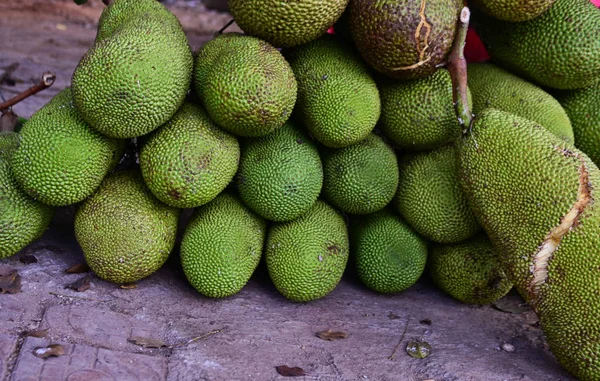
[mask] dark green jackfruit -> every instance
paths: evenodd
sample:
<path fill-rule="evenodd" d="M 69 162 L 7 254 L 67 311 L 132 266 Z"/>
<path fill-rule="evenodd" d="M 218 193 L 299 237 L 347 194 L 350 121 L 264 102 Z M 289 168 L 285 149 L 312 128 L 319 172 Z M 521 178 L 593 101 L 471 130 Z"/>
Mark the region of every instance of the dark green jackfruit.
<path fill-rule="evenodd" d="M 510 22 L 521 22 L 530 20 L 540 16 L 540 15 L 546 11 L 554 4 L 555 0 L 470 0 L 469 4 L 480 9 L 482 11 L 494 18 Z"/>

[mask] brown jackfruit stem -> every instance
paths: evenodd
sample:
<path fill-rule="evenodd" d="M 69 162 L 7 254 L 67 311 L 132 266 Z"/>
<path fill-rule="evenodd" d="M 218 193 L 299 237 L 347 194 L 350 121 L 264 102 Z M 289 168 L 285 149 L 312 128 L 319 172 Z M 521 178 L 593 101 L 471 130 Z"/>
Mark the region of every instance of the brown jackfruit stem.
<path fill-rule="evenodd" d="M 230 26 L 234 23 L 234 19 L 232 19 L 228 21 L 221 29 L 216 32 L 216 35 L 220 35 Z"/>
<path fill-rule="evenodd" d="M 466 38 L 470 17 L 470 12 L 468 7 L 464 7 L 461 11 L 460 16 L 460 20 L 457 32 L 450 55 L 449 54 L 447 67 L 451 77 L 453 88 L 453 100 L 457 117 L 464 131 L 470 129 L 473 117 L 468 105 L 467 88 L 467 63 L 464 54 L 464 49 L 466 42 Z"/>
<path fill-rule="evenodd" d="M 27 98 L 51 86 L 55 82 L 56 76 L 53 72 L 44 72 L 41 81 L 36 85 L 26 90 L 12 98 L 0 103 L 0 112 L 4 113 L 8 109 L 14 105 Z"/>

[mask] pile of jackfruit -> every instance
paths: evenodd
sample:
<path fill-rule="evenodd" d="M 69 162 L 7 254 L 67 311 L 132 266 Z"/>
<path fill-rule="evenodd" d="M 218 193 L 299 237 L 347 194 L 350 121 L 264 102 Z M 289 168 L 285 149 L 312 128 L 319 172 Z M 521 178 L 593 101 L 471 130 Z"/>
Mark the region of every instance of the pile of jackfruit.
<path fill-rule="evenodd" d="M 381 293 L 399 293 L 412 285 L 426 272 L 443 291 L 464 303 L 491 303 L 515 287 L 539 316 L 551 349 L 564 367 L 583 380 L 600 380 L 600 209 L 595 206 L 595 192 L 600 186 L 600 116 L 600 11 L 586 0 L 469 0 L 471 23 L 487 48 L 492 61 L 467 65 L 467 87 L 460 85 L 449 57 L 460 57 L 468 13 L 461 0 L 307 0 L 290 2 L 229 0 L 230 11 L 243 33 L 221 32 L 194 53 L 176 16 L 156 0 L 115 0 L 102 11 L 95 41 L 74 70 L 71 83 L 28 120 L 20 131 L 0 134 L 0 257 L 10 257 L 41 236 L 50 225 L 56 206 L 76 205 L 75 236 L 91 269 L 101 278 L 114 283 L 133 283 L 156 272 L 178 245 L 182 268 L 190 284 L 206 297 L 223 298 L 241 291 L 263 258 L 276 290 L 291 301 L 306 302 L 324 297 L 335 288 L 347 267 L 352 265 L 364 286 Z M 187 226 L 180 226 L 182 209 L 194 209 Z"/>

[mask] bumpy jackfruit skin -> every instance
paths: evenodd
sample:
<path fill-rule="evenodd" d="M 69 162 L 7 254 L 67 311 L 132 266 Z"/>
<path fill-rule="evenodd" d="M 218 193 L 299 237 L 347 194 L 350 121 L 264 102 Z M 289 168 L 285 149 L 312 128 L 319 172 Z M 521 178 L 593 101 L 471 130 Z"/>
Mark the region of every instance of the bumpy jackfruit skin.
<path fill-rule="evenodd" d="M 462 6 L 462 0 L 351 0 L 349 6 L 349 23 L 352 37 L 362 57 L 376 70 L 394 78 L 407 79 L 422 78 L 432 74 L 445 59 L 450 50 L 456 31 L 457 20 Z"/>
<path fill-rule="evenodd" d="M 467 304 L 489 304 L 499 299 L 508 293 L 512 287 L 512 282 L 508 279 L 497 258 L 500 254 L 496 252 L 492 244 L 485 234 L 480 234 L 464 242 L 453 244 L 433 244 L 430 249 L 427 264 L 427 272 L 436 286 L 455 299 Z"/>
<path fill-rule="evenodd" d="M 473 24 L 494 62 L 520 77 L 546 87 L 558 89 L 574 89 L 588 86 L 600 76 L 600 41 L 597 37 L 600 32 L 600 13 L 594 5 L 587 0 L 556 0 L 555 4 L 546 12 L 532 20 L 519 23 L 511 23 L 494 19 L 473 9 L 472 18 Z"/>
<path fill-rule="evenodd" d="M 600 110 L 598 106 L 600 103 L 600 81 L 588 87 L 581 89 L 570 91 L 558 92 L 554 94 L 563 107 L 572 123 L 576 147 L 584 152 L 593 160 L 596 165 L 600 165 Z"/>
<path fill-rule="evenodd" d="M 470 0 L 469 4 L 479 9 L 494 18 L 510 22 L 521 22 L 530 20 L 540 16 L 540 15 L 546 11 L 554 4 L 555 0 Z"/>
<path fill-rule="evenodd" d="M 135 282 L 152 274 L 162 266 L 174 247 L 180 210 L 162 203 L 154 197 L 144 183 L 138 168 L 114 172 L 106 177 L 96 192 L 79 205 L 75 215 L 74 229 L 76 238 L 83 252 L 86 262 L 95 274 L 106 281 L 117 283 L 128 283 Z"/>
<path fill-rule="evenodd" d="M 106 26 L 106 31 L 114 29 L 110 34 L 100 29 L 99 33 L 104 37 L 95 42 L 94 46 L 82 57 L 72 76 L 72 90 L 75 104 L 84 118 L 94 129 L 107 136 L 119 138 L 131 138 L 147 134 L 166 122 L 177 110 L 183 102 L 191 83 L 193 64 L 193 57 L 185 34 L 177 19 L 165 8 L 161 11 L 155 6 L 150 6 L 142 12 L 137 12 L 137 7 L 155 0 L 146 0 L 139 2 L 128 0 L 117 0 L 109 7 L 121 5 L 119 12 L 123 13 L 132 12 L 136 17 L 124 17 L 119 26 Z"/>
<path fill-rule="evenodd" d="M 258 37 L 278 47 L 290 47 L 307 43 L 320 37 L 337 21 L 348 4 L 348 0 L 310 0 L 287 2 L 283 3 L 277 0 L 229 0 L 228 3 L 230 11 L 239 27 L 247 34 Z"/>
<path fill-rule="evenodd" d="M 461 130 L 453 105 L 451 78 L 447 69 L 440 69 L 430 76 L 425 78 L 408 81 L 394 80 L 381 76 L 377 80 L 380 91 L 382 107 L 381 117 L 378 126 L 384 134 L 398 147 L 409 150 L 432 150 L 449 143 L 459 137 Z M 467 90 L 469 103 L 471 103 L 471 92 Z"/>
<path fill-rule="evenodd" d="M 211 118 L 223 129 L 236 135 L 250 137 L 265 136 L 281 126 L 289 119 L 296 102 L 297 84 L 292 69 L 280 52 L 267 42 L 255 37 L 235 34 L 231 36 L 219 36 L 212 41 L 207 53 L 203 54 L 202 50 L 197 54 L 194 82 L 196 92 Z M 202 62 L 206 56 L 206 62 Z"/>
<path fill-rule="evenodd" d="M 161 17 L 170 18 L 176 26 L 178 21 L 175 15 L 170 12 L 163 4 L 156 0 L 115 0 L 103 10 L 99 20 L 95 42 L 98 42 L 110 36 L 128 22 L 136 19 L 140 17 Z"/>
<path fill-rule="evenodd" d="M 399 176 L 397 159 L 393 149 L 378 136 L 373 133 L 358 144 L 338 149 L 327 149 L 323 151 L 321 156 L 324 170 L 324 180 L 322 193 L 326 200 L 338 209 L 351 214 L 369 214 L 383 209 L 393 198 L 397 188 Z"/>
<path fill-rule="evenodd" d="M 354 144 L 366 138 L 373 129 L 380 116 L 381 108 L 379 92 L 367 66 L 353 50 L 331 35 L 326 35 L 308 44 L 295 48 L 284 53 L 294 71 L 298 84 L 298 93 L 297 110 L 298 118 L 318 141 L 328 147 L 339 148 Z"/>
<path fill-rule="evenodd" d="M 417 234 L 406 222 L 387 208 L 381 211 L 365 216 L 358 216 L 353 218 L 350 226 L 351 236 L 351 254 L 356 267 L 359 280 L 370 289 L 380 293 L 395 293 L 403 291 L 413 285 L 420 277 L 424 271 L 427 259 L 427 241 Z"/>
<path fill-rule="evenodd" d="M 341 214 L 325 202 L 319 199 L 308 212 L 293 221 L 273 223 L 269 229 L 265 246 L 265 259 L 270 277 L 278 291 L 289 300 L 296 302 L 306 302 L 322 298 L 331 292 L 337 285 L 342 276 L 348 261 L 349 247 L 348 233 L 345 221 Z"/>
<path fill-rule="evenodd" d="M 473 97 L 472 113 L 477 114 L 488 108 L 495 108 L 533 121 L 542 125 L 559 137 L 573 144 L 574 138 L 573 129 L 567 113 L 555 98 L 537 86 L 518 77 L 490 63 L 469 63 L 468 68 L 468 85 Z"/>
<path fill-rule="evenodd" d="M 459 141 L 458 150 L 461 182 L 476 216 L 501 256 L 502 265 L 507 275 L 519 292 L 537 313 L 551 350 L 561 364 L 581 380 L 600 380 L 600 324 L 597 317 L 600 306 L 600 279 L 598 273 L 600 266 L 600 211 L 597 202 L 600 179 L 600 170 L 586 155 L 569 143 L 565 142 L 534 122 L 498 110 L 490 109 L 476 116 L 472 130 L 472 137 L 468 134 Z"/>
<path fill-rule="evenodd" d="M 164 125 L 149 135 L 141 147 L 139 159 L 141 171 L 145 182 L 154 195 L 164 203 L 179 208 L 193 208 L 208 203 L 224 190 L 237 171 L 240 157 L 240 149 L 237 139 L 232 135 L 219 129 L 200 106 L 185 102 L 174 116 Z"/>
<path fill-rule="evenodd" d="M 458 175 L 458 164 L 455 157 L 455 149 L 451 144 L 433 151 L 405 156 L 400 162 L 399 168 L 400 172 L 398 188 L 392 204 L 396 209 L 417 232 L 432 241 L 444 243 L 454 243 L 466 240 L 471 237 L 481 229 L 460 186 Z"/>
<path fill-rule="evenodd" d="M 114 164 L 115 158 L 124 152 L 125 141 L 106 137 L 91 128 L 84 120 L 74 105 L 70 88 L 66 88 L 57 94 L 54 98 L 35 113 L 24 125 L 21 131 L 21 142 L 12 159 L 12 165 L 15 178 L 24 191 L 31 197 L 48 205 L 61 206 L 73 204 L 81 201 L 93 193 Z"/>
<path fill-rule="evenodd" d="M 226 192 L 220 194 L 211 202 L 195 210 L 193 215 L 183 235 L 180 254 L 182 267 L 189 282 L 199 293 L 212 298 L 223 298 L 237 293 L 244 287 L 254 272 L 259 263 L 262 253 L 267 227 L 265 220 L 254 214 L 242 201 L 238 196 Z"/>
<path fill-rule="evenodd" d="M 323 169 L 320 157 L 315 143 L 311 141 L 305 133 L 290 121 L 271 134 L 261 138 L 248 139 L 243 146 L 238 173 L 236 177 L 237 188 L 242 199 L 256 214 L 273 221 L 287 221 L 295 219 L 308 211 L 316 201 L 321 191 L 323 182 Z"/>
<path fill-rule="evenodd" d="M 19 187 L 13 176 L 10 161 L 19 144 L 20 138 L 19 134 L 12 132 L 0 132 L 0 259 L 14 255 L 27 245 L 40 237 L 48 227 L 54 214 L 54 208 L 36 201 L 27 196 Z"/>

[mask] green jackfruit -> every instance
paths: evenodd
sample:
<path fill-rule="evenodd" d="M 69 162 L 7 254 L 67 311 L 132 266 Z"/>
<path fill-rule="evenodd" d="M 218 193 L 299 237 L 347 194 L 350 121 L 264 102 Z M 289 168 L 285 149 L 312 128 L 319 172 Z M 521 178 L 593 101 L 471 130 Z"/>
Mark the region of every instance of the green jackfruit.
<path fill-rule="evenodd" d="M 194 85 L 197 94 L 211 118 L 224 130 L 239 136 L 255 137 L 267 135 L 284 124 L 289 118 L 296 103 L 297 91 L 297 84 L 292 70 L 279 51 L 270 44 L 257 38 L 238 34 L 225 34 L 217 37 L 209 42 L 197 53 L 195 70 Z"/>
<path fill-rule="evenodd" d="M 349 5 L 349 20 L 350 30 L 354 41 L 363 58 L 376 70 L 394 78 L 407 79 L 423 78 L 435 72 L 438 66 L 444 62 L 451 48 L 456 31 L 456 27 L 463 0 L 430 0 L 426 1 L 404 0 L 352 0 Z"/>
<path fill-rule="evenodd" d="M 54 213 L 54 208 L 33 200 L 20 189 L 12 174 L 11 165 L 11 158 L 19 145 L 20 137 L 16 132 L 0 132 L 0 259 L 14 255 L 27 245 L 41 236 L 49 226 Z"/>
<path fill-rule="evenodd" d="M 393 198 L 397 188 L 399 175 L 396 156 L 392 148 L 385 143 L 383 139 L 371 132 L 367 138 L 355 145 L 337 149 L 325 149 L 322 154 L 324 173 L 323 196 L 335 207 L 345 212 L 355 214 L 369 214 L 383 209 Z"/>
<path fill-rule="evenodd" d="M 292 68 L 298 82 L 298 100 L 297 108 L 298 118 L 306 127 L 312 136 L 326 146 L 337 148 L 355 144 L 367 137 L 379 119 L 381 108 L 378 89 L 366 65 L 355 52 L 331 35 L 326 35 L 317 40 L 284 53 Z"/>
<path fill-rule="evenodd" d="M 427 241 L 420 237 L 404 220 L 387 209 L 365 216 L 354 217 L 351 223 L 351 251 L 360 281 L 369 288 L 379 293 L 394 293 L 403 291 L 413 285 L 420 277 L 424 271 L 427 259 Z"/>
<path fill-rule="evenodd" d="M 316 145 L 298 128 L 289 120 L 284 126 L 265 137 L 260 138 L 248 139 L 242 148 L 239 171 L 236 177 L 238 190 L 241 197 L 252 210 L 263 217 L 273 221 L 288 221 L 299 217 L 310 209 L 320 194 L 323 182 L 323 170 L 321 160 Z"/>
<path fill-rule="evenodd" d="M 488 108 L 495 108 L 533 121 L 542 125 L 559 137 L 572 143 L 574 139 L 572 126 L 567 114 L 555 98 L 537 86 L 522 79 L 490 63 L 469 63 L 468 68 L 468 85 L 473 96 L 472 113 L 477 114 Z"/>
<path fill-rule="evenodd" d="M 384 134 L 398 147 L 409 150 L 431 150 L 442 146 L 454 140 L 460 136 L 461 130 L 453 105 L 451 77 L 447 69 L 440 69 L 429 77 L 408 81 L 394 80 L 381 76 L 377 78 L 381 96 L 382 110 L 379 126 Z M 471 93 L 468 92 L 469 103 L 471 103 Z"/>
<path fill-rule="evenodd" d="M 186 36 L 176 16 L 154 0 L 116 0 L 102 12 L 109 13 L 108 20 L 102 23 L 94 46 L 82 57 L 72 76 L 73 101 L 85 120 L 95 129 L 105 135 L 118 138 L 131 138 L 147 134 L 166 122 L 182 104 L 191 83 L 193 58 Z"/>
<path fill-rule="evenodd" d="M 304 44 L 316 39 L 325 33 L 338 19 L 346 7 L 349 0 L 306 0 L 281 3 L 283 2 L 275 0 L 228 0 L 229 8 L 238 26 L 247 34 L 258 37 L 278 47 L 289 47 Z"/>
<path fill-rule="evenodd" d="M 469 206 L 466 198 L 460 186 L 458 176 L 458 164 L 455 157 L 455 150 L 453 146 L 447 145 L 434 151 L 405 156 L 400 162 L 400 174 L 399 183 L 396 195 L 392 203 L 396 209 L 417 232 L 432 241 L 444 243 L 453 243 L 465 240 L 472 236 L 481 229 Z"/>
<path fill-rule="evenodd" d="M 164 125 L 149 135 L 142 145 L 139 158 L 141 172 L 148 187 L 157 198 L 168 205 L 180 208 L 193 208 L 208 203 L 222 191 L 233 178 L 238 168 L 240 149 L 237 139 L 228 133 L 219 129 L 210 119 L 201 107 L 190 103 L 184 103 L 174 116 Z"/>
<path fill-rule="evenodd" d="M 73 104 L 71 89 L 66 88 L 40 109 L 25 123 L 21 131 L 21 143 L 12 160 L 14 176 L 24 191 L 34 199 L 53 206 L 62 206 L 77 203 L 91 195 L 114 165 L 118 157 L 124 153 L 125 141 L 106 137 L 89 127 Z"/>
<path fill-rule="evenodd" d="M 588 87 L 576 90 L 554 93 L 558 100 L 564 108 L 572 124 L 575 138 L 575 143 L 576 147 L 584 152 L 593 160 L 595 164 L 600 166 L 600 80 L 594 84 Z"/>
<path fill-rule="evenodd" d="M 498 110 L 489 109 L 476 116 L 472 126 L 472 134 L 466 134 L 458 143 L 461 184 L 478 219 L 500 255 L 503 269 L 518 291 L 538 315 L 551 350 L 560 363 L 582 381 L 600 379 L 600 322 L 597 318 L 600 308 L 600 254 L 600 208 L 596 201 L 596 190 L 600 188 L 600 170 L 587 156 L 571 144 L 560 139 L 536 123 Z"/>
<path fill-rule="evenodd" d="M 348 233 L 343 216 L 333 208 L 321 200 L 317 200 L 311 209 L 302 216 L 292 221 L 274 223 L 269 229 L 265 249 L 265 255 L 266 263 L 270 277 L 278 291 L 289 300 L 297 302 L 305 302 L 321 298 L 328 294 L 336 287 L 342 276 L 348 261 L 349 245 Z"/>
<path fill-rule="evenodd" d="M 480 234 L 464 242 L 453 244 L 435 244 L 431 246 L 427 264 L 427 271 L 435 285 L 452 297 L 464 303 L 477 304 L 486 304 L 494 302 L 508 293 L 512 287 L 512 282 L 508 279 L 497 258 L 500 254 L 496 252 L 492 244 L 485 234 Z"/>
<path fill-rule="evenodd" d="M 588 0 L 556 0 L 555 4 L 546 12 L 532 20 L 519 23 L 513 23 L 497 20 L 474 10 L 472 16 L 473 24 L 493 60 L 500 66 L 523 78 L 547 87 L 559 89 L 574 89 L 588 86 L 600 76 L 600 16 L 597 8 Z"/>
<path fill-rule="evenodd" d="M 174 246 L 179 218 L 180 210 L 166 205 L 157 200 L 146 186 L 138 169 L 131 169 L 123 171 L 118 171 L 107 176 L 95 193 L 80 204 L 76 212 L 74 226 L 76 239 L 81 247 L 86 261 L 92 271 L 102 279 L 116 283 L 128 283 L 135 282 L 152 274 L 164 264 Z"/>
<path fill-rule="evenodd" d="M 266 221 L 252 213 L 237 196 L 229 193 L 221 193 L 213 201 L 195 210 L 191 220 L 185 230 L 181 245 L 181 264 L 187 279 L 197 291 L 206 296 L 216 298 L 220 298 L 232 295 L 240 291 L 246 284 L 258 265 L 262 254 L 264 240 L 266 235 Z"/>
<path fill-rule="evenodd" d="M 470 0 L 469 4 L 479 9 L 494 18 L 510 22 L 521 22 L 530 20 L 540 16 L 540 15 L 546 11 L 554 4 L 555 0 Z"/>

